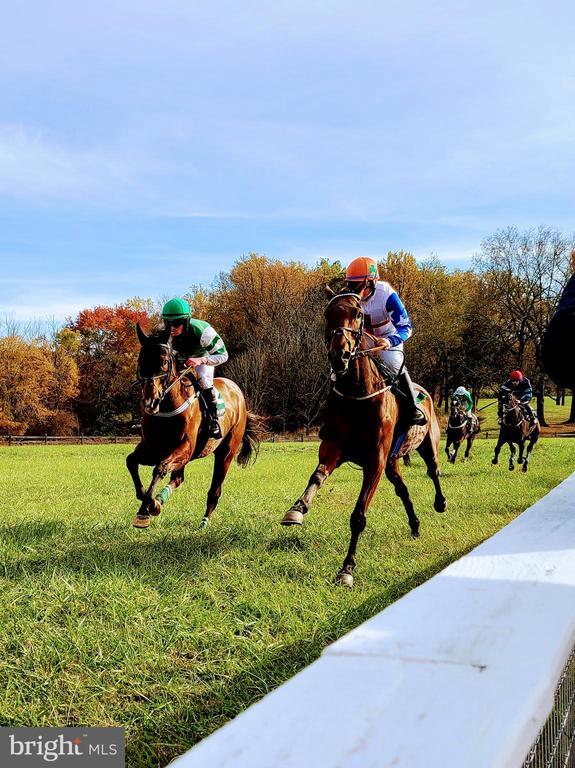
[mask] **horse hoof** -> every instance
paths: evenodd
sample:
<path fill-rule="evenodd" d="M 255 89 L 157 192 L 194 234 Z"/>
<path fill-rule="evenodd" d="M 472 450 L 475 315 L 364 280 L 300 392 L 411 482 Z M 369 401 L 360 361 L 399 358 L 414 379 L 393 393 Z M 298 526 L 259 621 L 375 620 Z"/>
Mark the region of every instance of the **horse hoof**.
<path fill-rule="evenodd" d="M 149 514 L 154 516 L 158 516 L 160 514 L 162 506 L 160 502 L 156 499 L 153 499 L 151 503 L 148 508 Z"/>
<path fill-rule="evenodd" d="M 528 466 L 527 462 L 525 462 L 522 467 L 522 471 L 525 473 L 527 472 Z"/>
<path fill-rule="evenodd" d="M 207 528 L 209 522 L 209 518 L 205 517 L 203 517 L 199 525 L 199 529 L 203 529 Z"/>
<path fill-rule="evenodd" d="M 352 574 L 345 572 L 341 572 L 337 574 L 335 579 L 335 583 L 352 589 L 354 581 Z"/>
<path fill-rule="evenodd" d="M 509 467 L 509 471 L 514 471 L 514 465 L 510 464 Z"/>
<path fill-rule="evenodd" d="M 149 527 L 151 522 L 149 516 L 138 515 L 132 520 L 132 525 L 137 528 L 143 529 Z"/>
<path fill-rule="evenodd" d="M 439 513 L 442 513 L 446 511 L 447 505 L 446 499 L 441 499 L 439 500 L 434 502 L 434 510 Z"/>
<path fill-rule="evenodd" d="M 296 525 L 302 525 L 304 517 L 303 513 L 299 511 L 294 509 L 290 509 L 284 516 L 281 521 L 281 525 L 287 526 Z"/>
<path fill-rule="evenodd" d="M 493 459 L 491 463 L 493 464 L 491 465 L 496 465 L 498 464 L 498 460 L 497 459 Z"/>

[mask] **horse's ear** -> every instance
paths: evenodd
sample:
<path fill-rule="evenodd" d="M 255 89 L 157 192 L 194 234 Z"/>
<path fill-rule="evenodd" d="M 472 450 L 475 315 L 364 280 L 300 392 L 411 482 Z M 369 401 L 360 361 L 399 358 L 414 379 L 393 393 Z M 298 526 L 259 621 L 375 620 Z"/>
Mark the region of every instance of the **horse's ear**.
<path fill-rule="evenodd" d="M 148 338 L 142 329 L 139 323 L 137 323 L 136 326 L 137 335 L 141 345 L 143 346 L 146 342 Z"/>
<path fill-rule="evenodd" d="M 328 298 L 333 298 L 336 294 L 334 290 L 328 285 L 326 283 L 324 291 Z"/>

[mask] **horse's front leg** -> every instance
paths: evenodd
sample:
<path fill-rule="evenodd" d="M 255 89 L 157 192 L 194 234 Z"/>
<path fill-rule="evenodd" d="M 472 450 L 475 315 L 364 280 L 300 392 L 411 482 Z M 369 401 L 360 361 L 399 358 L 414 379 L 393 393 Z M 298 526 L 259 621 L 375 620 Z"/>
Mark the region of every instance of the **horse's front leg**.
<path fill-rule="evenodd" d="M 450 463 L 454 464 L 456 463 L 456 459 L 460 445 L 460 442 L 456 441 L 454 443 L 454 450 L 450 459 Z"/>
<path fill-rule="evenodd" d="M 336 577 L 336 582 L 348 587 L 353 587 L 353 570 L 356 564 L 356 550 L 359 537 L 365 528 L 367 510 L 377 487 L 383 470 L 383 456 L 379 462 L 363 469 L 363 481 L 360 493 L 353 512 L 350 518 L 351 538 L 347 554 L 342 566 Z M 399 461 L 395 460 L 396 468 Z M 398 475 L 400 470 L 396 469 Z"/>
<path fill-rule="evenodd" d="M 138 513 L 132 522 L 135 527 L 141 528 L 145 528 L 149 527 L 150 521 L 150 515 L 157 515 L 160 513 L 162 504 L 168 499 L 159 494 L 156 498 L 154 495 L 158 485 L 166 475 L 170 472 L 175 474 L 174 481 L 174 486 L 178 485 L 181 481 L 179 478 L 179 471 L 187 464 L 191 457 L 192 453 L 192 447 L 188 441 L 184 440 L 169 456 L 154 468 L 151 484 L 145 493 Z"/>
<path fill-rule="evenodd" d="M 451 462 L 451 453 L 450 448 L 452 444 L 452 442 L 450 438 L 446 440 L 445 451 L 448 461 Z"/>
<path fill-rule="evenodd" d="M 494 450 L 494 456 L 492 460 L 492 465 L 498 465 L 498 460 L 499 454 L 503 445 L 507 442 L 502 438 L 501 431 L 500 432 L 497 443 Z"/>
<path fill-rule="evenodd" d="M 509 441 L 508 444 L 510 449 L 509 466 L 509 471 L 513 471 L 515 467 L 514 460 L 515 455 L 516 451 L 515 444 L 514 446 L 513 442 Z"/>
<path fill-rule="evenodd" d="M 467 437 L 466 444 L 466 448 L 464 456 L 464 462 L 467 462 L 474 439 L 475 436 L 472 433 L 471 435 Z"/>
<path fill-rule="evenodd" d="M 132 478 L 134 485 L 137 499 L 141 501 L 144 499 L 145 491 L 139 473 L 138 468 L 140 463 L 141 443 L 136 446 L 134 451 L 126 457 L 126 466 Z"/>
<path fill-rule="evenodd" d="M 530 438 L 527 447 L 527 449 L 522 469 L 523 472 L 527 472 L 530 455 L 536 442 L 537 443 L 538 435 L 533 438 Z"/>
<path fill-rule="evenodd" d="M 319 462 L 314 472 L 311 476 L 304 492 L 285 514 L 281 521 L 281 525 L 302 525 L 304 515 L 308 510 L 317 492 L 332 472 L 341 462 L 341 446 L 337 443 L 328 439 L 324 439 L 320 444 L 319 453 Z"/>

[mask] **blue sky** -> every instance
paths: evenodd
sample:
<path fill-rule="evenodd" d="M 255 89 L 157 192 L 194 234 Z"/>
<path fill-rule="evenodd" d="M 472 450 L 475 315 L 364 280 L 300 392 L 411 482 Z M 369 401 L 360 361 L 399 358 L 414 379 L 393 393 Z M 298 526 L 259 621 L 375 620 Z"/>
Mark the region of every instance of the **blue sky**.
<path fill-rule="evenodd" d="M 448 265 L 463 266 L 479 248 L 481 239 L 501 226 L 553 225 L 570 234 L 575 230 L 575 50 L 572 39 L 575 7 L 571 2 L 509 2 L 340 0 L 199 3 L 194 0 L 103 0 L 89 4 L 60 0 L 23 2 L 4 7 L 0 40 L 0 311 L 21 319 L 73 315 L 82 307 L 116 303 L 135 295 L 154 298 L 183 292 L 191 283 L 207 283 L 245 252 L 257 251 L 272 257 L 313 263 L 320 257 L 348 259 L 360 254 L 379 256 L 401 247 L 424 259 L 433 253 Z"/>

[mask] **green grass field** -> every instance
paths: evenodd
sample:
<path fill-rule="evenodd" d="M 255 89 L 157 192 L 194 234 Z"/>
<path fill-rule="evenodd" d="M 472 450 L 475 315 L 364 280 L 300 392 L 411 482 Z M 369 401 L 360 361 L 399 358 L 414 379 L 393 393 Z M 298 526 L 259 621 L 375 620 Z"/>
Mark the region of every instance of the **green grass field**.
<path fill-rule="evenodd" d="M 404 473 L 421 520 L 421 539 L 411 540 L 405 515 L 389 484 L 383 480 L 369 513 L 368 526 L 359 544 L 355 589 L 350 591 L 332 584 L 349 542 L 349 515 L 360 484 L 360 472 L 349 466 L 341 468 L 322 490 L 302 529 L 282 529 L 277 522 L 300 493 L 316 463 L 317 444 L 264 444 L 257 464 L 245 471 L 234 465 L 210 528 L 199 532 L 212 459 L 188 466 L 186 482 L 147 531 L 134 530 L 129 523 L 138 506 L 124 464 L 129 445 L 1 448 L 0 607 L 0 725 L 126 725 L 129 768 L 160 767 L 316 658 L 328 644 L 429 577 L 499 529 L 575 469 L 575 440 L 551 439 L 537 444 L 528 474 L 508 472 L 505 451 L 499 467 L 490 467 L 493 440 L 477 441 L 470 463 L 452 466 L 442 461 L 444 490 L 450 506 L 443 516 L 432 511 L 433 488 L 418 457 Z"/>

